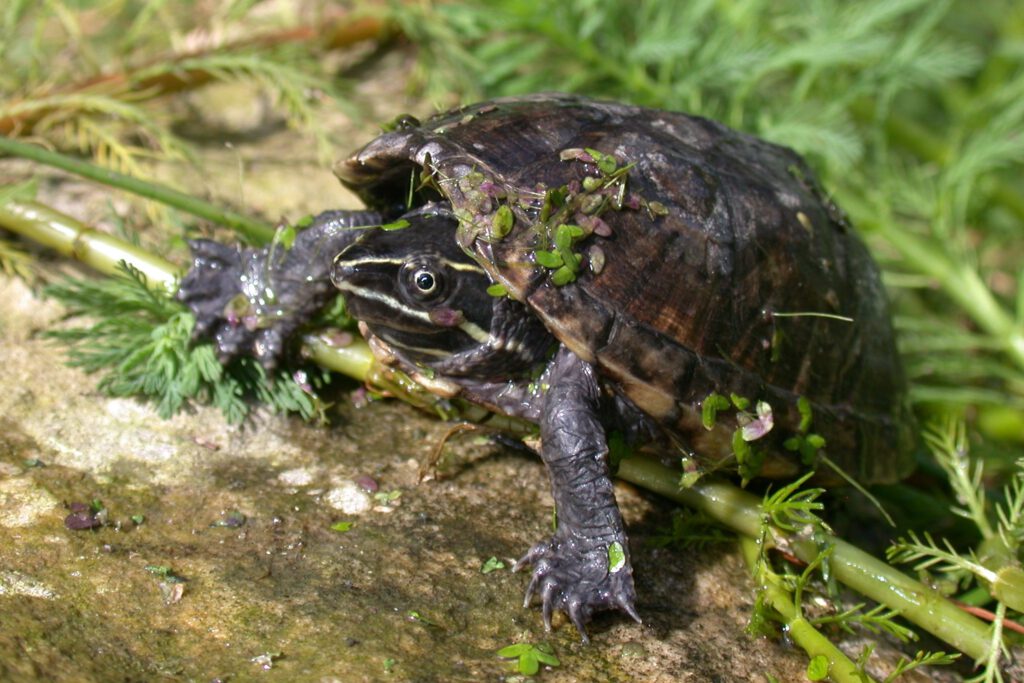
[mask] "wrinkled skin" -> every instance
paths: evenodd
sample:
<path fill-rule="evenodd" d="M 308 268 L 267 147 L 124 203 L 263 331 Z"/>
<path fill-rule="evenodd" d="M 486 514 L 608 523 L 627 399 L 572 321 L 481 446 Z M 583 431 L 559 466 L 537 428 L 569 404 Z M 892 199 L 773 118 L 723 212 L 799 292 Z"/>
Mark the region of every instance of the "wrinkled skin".
<path fill-rule="evenodd" d="M 370 211 L 321 213 L 290 249 L 238 250 L 203 241 L 193 243 L 194 263 L 178 294 L 197 316 L 197 334 L 214 337 L 223 357 L 252 352 L 268 367 L 284 352 L 288 339 L 332 294 L 332 280 L 380 358 L 423 380 L 425 385 L 538 424 L 559 522 L 552 537 L 533 546 L 515 567 L 533 566 L 525 602 L 538 595 L 547 627 L 555 609 L 565 612 L 586 640 L 585 624 L 596 611 L 617 609 L 638 620 L 628 541 L 612 490 L 608 466 L 608 433 L 619 431 L 632 443 L 659 448 L 670 457 L 695 456 L 710 467 L 729 460 L 737 417 L 724 414 L 710 430 L 700 423 L 701 404 L 712 392 L 770 402 L 775 427 L 757 443 L 770 457 L 761 474 L 790 475 L 798 469 L 782 444 L 799 426 L 798 398 L 813 407 L 814 431 L 825 436 L 832 459 L 861 481 L 891 481 L 907 473 L 909 424 L 902 402 L 903 380 L 876 266 L 798 155 L 703 119 L 556 94 L 486 102 L 420 123 L 409 118 L 340 164 L 335 172 L 367 201 Z M 537 253 L 552 248 L 556 224 L 545 220 L 564 205 L 557 222 L 586 224 L 591 229 L 568 247 L 581 261 L 573 280 L 557 281 Z M 612 178 L 588 148 L 631 166 Z M 350 229 L 400 219 L 409 222 L 402 230 Z M 491 282 L 503 285 L 509 296 L 485 295 Z M 810 312 L 796 317 L 775 316 L 788 311 Z"/>
<path fill-rule="evenodd" d="M 352 227 L 381 224 L 380 214 L 370 211 L 328 211 L 317 216 L 307 230 L 300 232 L 290 250 L 274 246 L 257 250 L 227 246 L 208 240 L 190 241 L 194 264 L 181 281 L 179 297 L 197 312 L 194 338 L 213 338 L 222 363 L 240 354 L 252 354 L 269 370 L 276 366 L 296 330 L 318 312 L 338 294 L 329 277 L 331 262 L 325 255 L 337 253 L 359 234 Z"/>

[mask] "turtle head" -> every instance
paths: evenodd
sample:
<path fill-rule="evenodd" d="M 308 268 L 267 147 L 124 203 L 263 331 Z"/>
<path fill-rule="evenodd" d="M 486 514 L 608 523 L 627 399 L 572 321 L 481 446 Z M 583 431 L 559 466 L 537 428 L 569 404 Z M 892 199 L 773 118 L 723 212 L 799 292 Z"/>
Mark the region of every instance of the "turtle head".
<path fill-rule="evenodd" d="M 331 279 L 344 296 L 349 313 L 367 326 L 369 332 L 390 347 L 404 362 L 431 367 L 442 376 L 501 381 L 533 369 L 550 353 L 554 341 L 542 323 L 523 304 L 506 297 L 493 297 L 486 291 L 492 281 L 486 271 L 460 248 L 456 239 L 457 221 L 448 205 L 431 203 L 404 215 L 405 226 L 395 230 L 371 229 L 335 257 Z"/>
<path fill-rule="evenodd" d="M 441 205 L 429 205 L 403 216 L 406 227 L 391 230 L 371 229 L 335 257 L 331 277 L 336 287 L 342 292 L 351 315 L 366 324 L 370 332 L 411 362 L 432 365 L 488 343 L 494 299 L 485 291 L 492 282 L 483 269 L 460 249 L 454 236 L 458 223 L 448 208 Z"/>

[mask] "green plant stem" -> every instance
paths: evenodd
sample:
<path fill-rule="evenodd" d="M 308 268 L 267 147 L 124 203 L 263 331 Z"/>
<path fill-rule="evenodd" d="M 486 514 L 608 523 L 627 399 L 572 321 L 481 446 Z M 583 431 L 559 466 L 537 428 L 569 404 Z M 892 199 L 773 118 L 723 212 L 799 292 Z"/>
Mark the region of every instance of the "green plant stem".
<path fill-rule="evenodd" d="M 975 659 L 988 656 L 990 643 L 989 625 L 963 611 L 934 591 L 878 559 L 840 539 L 829 536 L 826 541 L 834 546 L 830 567 L 836 579 L 865 596 L 898 611 L 903 617 Z M 758 538 L 761 522 L 761 500 L 729 483 L 703 480 L 688 489 L 678 489 L 679 472 L 648 458 L 632 457 L 621 461 L 618 474 L 623 479 L 703 512 L 720 523 L 747 537 Z M 784 542 L 788 549 L 805 562 L 812 562 L 820 548 L 809 540 L 781 536 L 776 538 L 776 544 Z"/>
<path fill-rule="evenodd" d="M 0 153 L 22 157 L 76 174 L 103 184 L 115 187 L 168 205 L 195 216 L 232 228 L 253 242 L 262 243 L 270 241 L 274 233 L 273 227 L 239 213 L 224 210 L 212 204 L 171 188 L 99 167 L 91 163 L 0 135 Z"/>
<path fill-rule="evenodd" d="M 818 631 L 802 614 L 798 606 L 794 603 L 792 595 L 783 585 L 779 577 L 765 568 L 759 568 L 759 543 L 753 538 L 741 536 L 739 540 L 741 550 L 748 565 L 764 592 L 764 596 L 768 603 L 783 618 L 787 634 L 811 657 L 824 656 L 829 660 L 829 679 L 835 683 L 863 683 L 871 678 L 865 679 L 855 663 Z"/>
<path fill-rule="evenodd" d="M 302 339 L 302 353 L 320 366 L 360 381 L 366 381 L 375 366 L 374 359 L 365 340 L 359 337 L 354 337 L 343 346 L 334 343 L 327 334 L 305 334 Z"/>
<path fill-rule="evenodd" d="M 163 285 L 169 291 L 173 289 L 178 272 L 174 266 L 165 260 L 127 242 L 95 230 L 73 218 L 34 201 L 11 200 L 0 205 L 0 225 L 40 244 L 53 249 L 64 256 L 75 259 L 103 273 L 110 275 L 117 273 L 117 264 L 123 260 L 128 261 L 146 275 L 150 283 Z"/>
<path fill-rule="evenodd" d="M 941 249 L 903 229 L 884 223 L 873 225 L 913 268 L 935 279 L 949 297 L 953 299 L 981 328 L 1003 343 L 1005 351 L 1020 368 L 1024 370 L 1024 330 L 999 303 L 974 269 L 964 264 L 955 265 Z"/>

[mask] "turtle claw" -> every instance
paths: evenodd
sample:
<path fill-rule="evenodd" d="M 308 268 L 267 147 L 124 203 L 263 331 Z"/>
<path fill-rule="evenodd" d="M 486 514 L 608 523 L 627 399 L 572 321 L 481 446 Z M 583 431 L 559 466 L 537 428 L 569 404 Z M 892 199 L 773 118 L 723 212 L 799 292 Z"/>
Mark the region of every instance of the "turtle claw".
<path fill-rule="evenodd" d="M 581 635 L 582 640 L 584 644 L 589 644 L 589 637 L 585 628 L 585 624 L 589 619 L 589 609 L 585 612 L 580 601 L 576 599 L 572 600 L 568 611 L 570 619 Z"/>
<path fill-rule="evenodd" d="M 616 598 L 616 608 L 626 614 L 638 624 L 642 625 L 643 621 L 635 607 L 635 605 L 630 601 L 625 600 L 621 595 Z"/>
<path fill-rule="evenodd" d="M 584 643 L 590 642 L 585 626 L 595 612 L 616 608 L 640 623 L 640 619 L 634 605 L 635 595 L 631 569 L 628 564 L 614 573 L 608 571 L 608 540 L 599 541 L 573 536 L 560 539 L 557 535 L 550 540 L 539 543 L 533 547 L 514 565 L 513 570 L 517 571 L 527 565 L 533 565 L 533 575 L 526 590 L 524 607 L 529 606 L 535 594 L 539 596 L 545 630 L 551 630 L 551 618 L 555 610 L 563 611 L 579 632 Z"/>
<path fill-rule="evenodd" d="M 542 616 L 546 632 L 550 632 L 552 628 L 551 622 L 553 611 L 554 602 L 552 598 L 555 588 L 554 584 L 549 583 L 545 585 L 544 592 L 541 597 L 542 601 Z"/>

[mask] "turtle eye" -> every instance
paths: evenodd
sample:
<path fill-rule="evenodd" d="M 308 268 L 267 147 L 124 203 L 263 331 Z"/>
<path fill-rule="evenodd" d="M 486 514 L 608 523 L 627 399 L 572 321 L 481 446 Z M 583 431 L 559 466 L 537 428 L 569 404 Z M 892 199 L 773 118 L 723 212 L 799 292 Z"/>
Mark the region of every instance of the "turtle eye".
<path fill-rule="evenodd" d="M 421 269 L 414 274 L 413 280 L 416 287 L 421 294 L 431 294 L 437 287 L 436 279 L 433 273 L 427 270 Z"/>
<path fill-rule="evenodd" d="M 426 266 L 420 266 L 408 272 L 408 290 L 413 297 L 421 301 L 435 300 L 443 294 L 445 282 L 442 274 L 438 271 Z"/>

